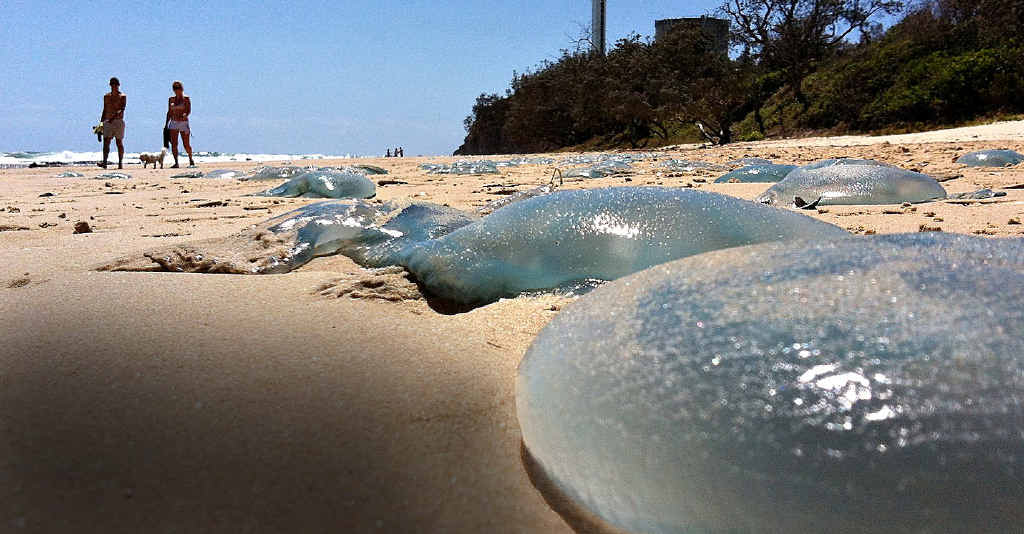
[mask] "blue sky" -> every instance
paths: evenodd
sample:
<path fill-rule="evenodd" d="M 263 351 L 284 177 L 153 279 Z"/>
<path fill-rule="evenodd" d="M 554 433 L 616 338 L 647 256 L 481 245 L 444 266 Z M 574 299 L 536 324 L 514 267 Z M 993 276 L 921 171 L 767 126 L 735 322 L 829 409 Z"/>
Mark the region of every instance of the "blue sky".
<path fill-rule="evenodd" d="M 229 152 L 306 153 L 375 155 L 391 146 L 404 145 L 407 155 L 451 153 L 464 139 L 463 120 L 480 92 L 504 92 L 514 69 L 521 72 L 557 56 L 590 21 L 590 0 L 559 0 L 515 2 L 437 1 L 235 2 L 29 2 L 5 1 L 0 62 L 4 69 L 0 90 L 0 151 L 98 150 L 90 128 L 97 123 L 109 76 L 118 76 L 128 97 L 126 146 L 129 152 L 158 149 L 171 81 L 179 78 L 193 99 L 192 125 L 195 149 Z M 721 1 L 608 0 L 608 43 L 634 32 L 650 36 L 654 19 L 701 15 L 714 9 Z"/>

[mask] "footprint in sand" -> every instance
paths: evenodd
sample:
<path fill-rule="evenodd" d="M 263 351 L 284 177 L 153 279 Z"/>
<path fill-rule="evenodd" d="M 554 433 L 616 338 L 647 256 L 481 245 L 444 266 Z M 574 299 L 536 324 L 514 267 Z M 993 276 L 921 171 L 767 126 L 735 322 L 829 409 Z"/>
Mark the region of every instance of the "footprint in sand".
<path fill-rule="evenodd" d="M 24 276 L 17 278 L 11 280 L 7 282 L 6 286 L 8 289 L 12 289 L 24 287 L 28 286 L 32 281 L 29 277 L 29 273 L 24 273 Z"/>
<path fill-rule="evenodd" d="M 345 277 L 335 278 L 325 282 L 318 286 L 315 292 L 321 296 L 342 297 L 348 297 L 354 299 L 384 300 L 393 302 L 415 300 L 423 300 L 423 295 L 416 284 L 409 277 L 409 273 L 404 268 L 395 266 L 376 269 L 370 269 L 354 273 L 348 273 Z"/>

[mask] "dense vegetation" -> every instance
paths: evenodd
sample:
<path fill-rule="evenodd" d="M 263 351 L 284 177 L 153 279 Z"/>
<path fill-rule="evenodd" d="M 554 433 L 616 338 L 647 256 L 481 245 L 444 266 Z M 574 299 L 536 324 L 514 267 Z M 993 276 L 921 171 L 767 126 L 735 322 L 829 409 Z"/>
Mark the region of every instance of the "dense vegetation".
<path fill-rule="evenodd" d="M 916 129 L 966 122 L 986 115 L 1024 113 L 1024 3 L 1019 0 L 931 0 L 905 8 L 899 2 L 880 0 L 729 0 L 719 12 L 733 22 L 733 43 L 742 53 L 732 59 L 710 49 L 710 41 L 698 32 L 678 31 L 654 42 L 635 36 L 618 41 L 605 56 L 584 51 L 564 51 L 558 60 L 542 63 L 534 72 L 515 74 L 505 94 L 482 94 L 465 121 L 467 136 L 457 154 L 519 153 L 549 151 L 567 147 L 649 146 L 702 138 L 719 143 L 814 131 L 842 132 Z M 875 20 L 881 13 L 899 14 L 900 21 L 883 31 Z"/>

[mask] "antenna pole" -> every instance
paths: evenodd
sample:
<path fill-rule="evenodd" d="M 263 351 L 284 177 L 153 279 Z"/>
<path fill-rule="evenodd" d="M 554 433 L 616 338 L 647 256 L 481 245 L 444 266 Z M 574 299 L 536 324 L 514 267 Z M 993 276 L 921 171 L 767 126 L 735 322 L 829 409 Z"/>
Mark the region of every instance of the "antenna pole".
<path fill-rule="evenodd" d="M 593 51 L 602 56 L 606 53 L 606 0 L 592 0 L 592 41 Z"/>

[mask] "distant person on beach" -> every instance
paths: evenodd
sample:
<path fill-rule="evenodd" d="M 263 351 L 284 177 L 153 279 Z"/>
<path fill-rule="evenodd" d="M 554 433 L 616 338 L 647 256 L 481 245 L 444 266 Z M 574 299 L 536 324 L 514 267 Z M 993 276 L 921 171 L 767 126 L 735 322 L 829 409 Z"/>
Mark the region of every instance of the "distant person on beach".
<path fill-rule="evenodd" d="M 103 158 L 99 166 L 103 168 L 107 167 L 111 138 L 115 138 L 118 151 L 118 168 L 123 169 L 124 148 L 123 141 L 125 129 L 125 124 L 123 118 L 126 105 L 126 95 L 119 91 L 119 81 L 117 77 L 112 77 L 109 81 L 111 91 L 103 96 L 103 110 L 101 114 L 101 122 L 103 126 Z"/>
<path fill-rule="evenodd" d="M 386 154 L 385 157 L 388 158 L 392 157 L 391 151 L 390 148 L 386 150 Z"/>
<path fill-rule="evenodd" d="M 190 130 L 188 120 L 191 110 L 190 96 L 184 94 L 182 81 L 174 81 L 171 86 L 175 96 L 169 97 L 166 119 L 166 126 L 169 131 L 173 157 L 175 164 L 170 168 L 179 168 L 178 147 L 178 140 L 179 134 L 189 158 L 189 166 L 195 166 L 190 141 Z"/>
<path fill-rule="evenodd" d="M 399 157 L 404 157 L 404 147 L 398 147 Z"/>

